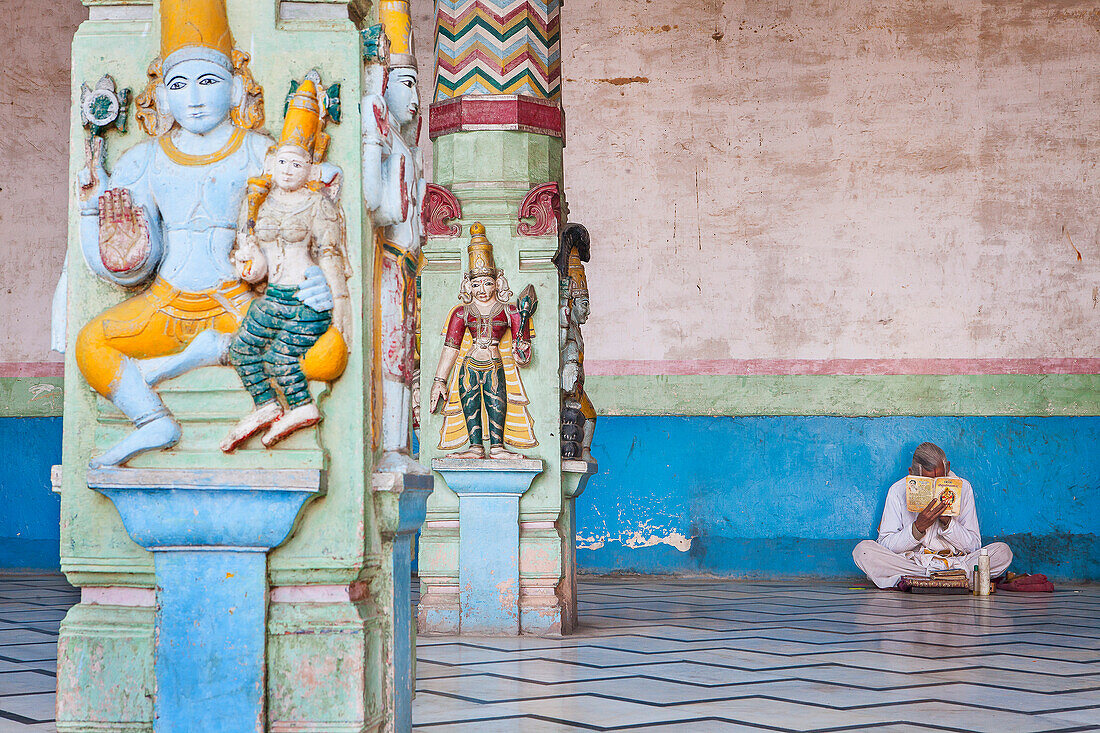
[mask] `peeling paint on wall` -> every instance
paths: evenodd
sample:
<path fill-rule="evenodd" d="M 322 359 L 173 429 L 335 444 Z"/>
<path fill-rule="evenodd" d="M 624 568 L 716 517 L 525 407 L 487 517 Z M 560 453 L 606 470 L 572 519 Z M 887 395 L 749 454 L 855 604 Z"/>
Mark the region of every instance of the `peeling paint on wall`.
<path fill-rule="evenodd" d="M 662 545 L 667 545 L 681 552 L 688 552 L 691 548 L 693 538 L 685 536 L 679 532 L 673 531 L 660 534 L 661 530 L 653 530 L 648 527 L 648 522 L 643 522 L 642 527 L 632 533 L 625 533 L 615 536 L 577 533 L 577 547 L 581 549 L 594 550 L 599 549 L 610 543 L 617 543 L 632 549 Z"/>

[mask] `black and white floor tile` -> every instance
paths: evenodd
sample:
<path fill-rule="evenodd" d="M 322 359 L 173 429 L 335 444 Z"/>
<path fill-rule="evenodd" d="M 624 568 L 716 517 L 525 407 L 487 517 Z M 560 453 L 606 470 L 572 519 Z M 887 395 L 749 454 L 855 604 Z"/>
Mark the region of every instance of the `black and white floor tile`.
<path fill-rule="evenodd" d="M 807 586 L 785 583 L 600 579 L 580 584 L 582 627 L 576 635 L 560 639 L 421 638 L 418 647 L 418 680 L 413 719 L 420 731 L 587 731 L 591 730 L 720 731 L 987 731 L 991 733 L 1100 730 L 1100 587 L 1063 588 L 1054 594 L 1001 594 L 985 599 L 962 596 L 915 596 L 836 583 Z"/>
<path fill-rule="evenodd" d="M 582 629 L 563 639 L 422 637 L 419 641 L 414 722 L 419 731 L 518 732 L 616 730 L 694 731 L 970 731 L 991 733 L 1100 730 L 1100 586 L 1061 587 L 1055 594 L 1001 594 L 985 600 L 963 596 L 914 596 L 836 584 L 805 586 L 784 583 L 599 579 L 580 584 Z M 56 640 L 59 621 L 79 596 L 60 576 L 0 575 L 0 732 L 52 731 Z"/>
<path fill-rule="evenodd" d="M 54 693 L 56 685 L 56 648 L 59 625 L 68 608 L 79 601 L 79 591 L 71 587 L 61 575 L 2 574 L 0 578 L 0 733 L 54 732 Z"/>

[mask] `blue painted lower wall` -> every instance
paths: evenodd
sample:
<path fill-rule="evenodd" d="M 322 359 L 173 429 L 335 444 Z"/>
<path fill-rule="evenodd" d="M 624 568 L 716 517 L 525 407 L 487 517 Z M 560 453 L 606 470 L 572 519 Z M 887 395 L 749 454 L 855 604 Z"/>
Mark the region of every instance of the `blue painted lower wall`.
<path fill-rule="evenodd" d="M 601 417 L 593 450 L 601 468 L 577 503 L 579 571 L 591 573 L 627 572 L 719 575 L 737 577 L 856 577 L 850 551 L 859 540 L 875 537 L 887 488 L 907 471 L 914 447 L 926 439 L 943 446 L 955 472 L 973 484 L 984 542 L 1006 541 L 1015 553 L 1014 569 L 1045 573 L 1060 580 L 1100 580 L 1100 418 L 902 417 L 864 418 L 822 417 Z"/>
<path fill-rule="evenodd" d="M 59 565 L 59 497 L 51 492 L 50 467 L 61 462 L 62 419 L 58 417 L 32 418 L 11 418 L 0 418 L 0 548 L 0 568 L 57 569 Z"/>
<path fill-rule="evenodd" d="M 984 541 L 1006 540 L 1016 555 L 1014 569 L 1042 572 L 1061 580 L 1100 580 L 1100 418 L 900 417 L 868 418 L 806 417 L 600 417 L 593 449 L 601 468 L 577 503 L 579 570 L 590 573 L 622 572 L 721 575 L 735 577 L 856 577 L 850 551 L 858 540 L 874 536 L 887 487 L 906 471 L 913 448 L 924 439 L 936 442 L 948 452 L 954 470 L 974 484 Z M 50 466 L 61 460 L 61 418 L 0 418 L 0 568 L 57 569 L 59 498 L 50 491 Z"/>

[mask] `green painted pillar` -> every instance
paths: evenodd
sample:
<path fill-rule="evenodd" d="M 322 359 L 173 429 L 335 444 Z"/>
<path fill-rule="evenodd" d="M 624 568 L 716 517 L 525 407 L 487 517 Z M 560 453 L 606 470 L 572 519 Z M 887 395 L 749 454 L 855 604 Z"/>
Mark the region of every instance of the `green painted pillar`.
<path fill-rule="evenodd" d="M 513 292 L 533 284 L 539 300 L 531 364 L 520 369 L 539 445 L 517 450 L 527 457 L 542 459 L 545 468 L 519 500 L 519 633 L 542 635 L 568 633 L 574 622 L 575 595 L 570 568 L 574 540 L 564 493 L 560 447 L 559 330 L 558 317 L 559 275 L 552 261 L 563 216 L 562 178 L 563 116 L 560 104 L 559 0 L 436 0 L 436 91 L 429 118 L 434 170 L 425 208 L 427 241 L 422 279 L 422 361 L 421 462 L 427 465 L 449 452 L 440 448 L 442 417 L 428 413 L 427 405 L 443 343 L 441 332 L 457 299 L 467 259 L 471 223 L 483 223 L 498 267 L 503 269 Z M 459 500 L 438 473 L 420 543 L 418 571 L 421 583 L 419 626 L 422 633 L 460 633 Z"/>
<path fill-rule="evenodd" d="M 250 54 L 249 70 L 263 94 L 263 118 L 250 132 L 279 136 L 289 84 L 317 69 L 325 87 L 339 83 L 343 114 L 324 129 L 331 138 L 324 161 L 342 168 L 339 202 L 345 224 L 351 310 L 347 367 L 335 381 L 309 383 L 323 420 L 268 449 L 256 437 L 228 455 L 218 448 L 227 432 L 253 405 L 232 367 L 217 365 L 198 368 L 154 385 L 158 396 L 180 425 L 182 435 L 175 447 L 135 455 L 117 471 L 181 476 L 194 469 L 233 480 L 259 468 L 306 472 L 322 476 L 319 494 L 302 509 L 288 539 L 266 555 L 266 616 L 262 728 L 272 731 L 366 731 L 395 729 L 395 687 L 393 654 L 409 652 L 410 636 L 407 602 L 394 597 L 409 590 L 407 582 L 394 582 L 393 567 L 411 531 L 391 481 L 380 498 L 374 489 L 370 402 L 373 232 L 362 205 L 359 103 L 370 82 L 363 64 L 361 31 L 377 20 L 368 0 L 227 0 L 228 21 L 235 47 Z M 161 1 L 84 0 L 91 14 L 73 39 L 68 274 L 63 463 L 60 474 L 62 571 L 82 595 L 60 626 L 56 728 L 61 732 L 152 731 L 157 714 L 155 622 L 161 589 L 152 554 L 133 541 L 111 500 L 89 487 L 89 461 L 134 428 L 112 403 L 94 391 L 76 362 L 77 334 L 94 316 L 150 287 L 148 281 L 129 289 L 96 278 L 82 257 L 80 203 L 75 182 L 87 159 L 79 103 L 82 81 L 92 86 L 106 73 L 135 97 L 146 88 L 150 64 L 161 52 Z M 104 130 L 106 170 L 113 172 L 122 152 L 153 140 L 135 120 L 133 97 L 126 131 Z M 225 720 L 223 730 L 238 730 L 240 721 Z M 198 317 L 172 314 L 172 324 Z"/>

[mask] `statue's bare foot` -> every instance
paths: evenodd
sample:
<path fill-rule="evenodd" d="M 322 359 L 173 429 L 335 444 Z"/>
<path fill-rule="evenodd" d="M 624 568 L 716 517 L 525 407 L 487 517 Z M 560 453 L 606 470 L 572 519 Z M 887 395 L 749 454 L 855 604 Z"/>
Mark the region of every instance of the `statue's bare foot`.
<path fill-rule="evenodd" d="M 139 427 L 101 455 L 89 461 L 89 468 L 113 467 L 121 465 L 140 453 L 171 447 L 179 441 L 181 434 L 180 426 L 171 416 L 163 415 Z"/>
<path fill-rule="evenodd" d="M 526 458 L 526 456 L 509 450 L 502 446 L 491 446 L 489 452 L 489 457 L 493 459 L 514 460 L 521 460 Z"/>
<path fill-rule="evenodd" d="M 268 431 L 261 440 L 265 447 L 269 447 L 282 440 L 297 430 L 316 424 L 321 421 L 321 416 L 315 403 L 310 402 L 294 408 L 285 413 L 275 420 Z"/>
<path fill-rule="evenodd" d="M 428 469 L 407 455 L 398 451 L 385 451 L 375 468 L 375 472 L 401 474 L 418 474 L 422 475 L 431 473 Z"/>
<path fill-rule="evenodd" d="M 270 425 L 282 415 L 282 407 L 277 401 L 273 401 L 259 407 L 238 422 L 221 443 L 220 447 L 223 452 L 229 453 L 233 451 L 250 437 L 262 429 Z"/>
<path fill-rule="evenodd" d="M 465 450 L 452 453 L 448 456 L 449 458 L 460 459 L 481 459 L 485 457 L 483 445 L 475 445 Z"/>

